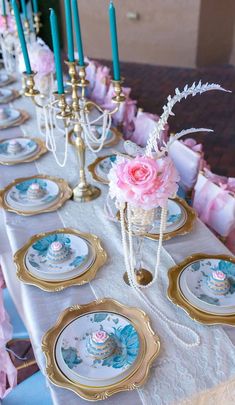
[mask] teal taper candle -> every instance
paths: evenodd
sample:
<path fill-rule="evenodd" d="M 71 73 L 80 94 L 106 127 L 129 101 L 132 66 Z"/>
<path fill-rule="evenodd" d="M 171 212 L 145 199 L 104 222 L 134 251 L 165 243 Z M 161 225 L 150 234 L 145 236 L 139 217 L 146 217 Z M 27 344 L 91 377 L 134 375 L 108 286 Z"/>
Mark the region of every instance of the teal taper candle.
<path fill-rule="evenodd" d="M 57 17 L 55 12 L 52 8 L 50 14 L 50 21 L 52 38 L 54 54 L 56 73 L 58 91 L 59 95 L 64 93 L 63 76 L 61 60 L 60 49 L 59 39 L 58 30 L 58 26 Z"/>
<path fill-rule="evenodd" d="M 2 15 L 5 16 L 6 16 L 6 7 L 5 0 L 2 0 Z"/>
<path fill-rule="evenodd" d="M 21 0 L 21 5 L 23 13 L 24 20 L 25 19 L 27 19 L 27 8 L 25 0 Z"/>
<path fill-rule="evenodd" d="M 16 23 L 18 34 L 18 35 L 21 45 L 23 55 L 27 74 L 31 74 L 32 72 L 26 44 L 24 33 L 21 20 L 19 11 L 16 0 L 12 0 L 12 5 L 14 12 Z"/>
<path fill-rule="evenodd" d="M 81 33 L 80 22 L 79 13 L 78 9 L 77 0 L 72 0 L 72 8 L 74 21 L 75 33 L 76 37 L 77 47 L 79 58 L 79 64 L 80 66 L 84 66 L 84 57 L 82 40 Z"/>
<path fill-rule="evenodd" d="M 66 27 L 67 39 L 68 55 L 68 59 L 70 62 L 74 62 L 74 47 L 73 36 L 72 19 L 71 8 L 71 4 L 70 0 L 64 0 L 65 10 Z"/>
<path fill-rule="evenodd" d="M 38 1 L 36 0 L 32 0 L 33 6 L 33 11 L 35 14 L 39 12 L 38 3 Z"/>
<path fill-rule="evenodd" d="M 111 44 L 112 48 L 113 68 L 113 72 L 114 80 L 120 80 L 120 69 L 119 58 L 118 43 L 117 34 L 116 19 L 116 15 L 115 8 L 112 1 L 110 2 L 109 11 L 110 26 Z"/>

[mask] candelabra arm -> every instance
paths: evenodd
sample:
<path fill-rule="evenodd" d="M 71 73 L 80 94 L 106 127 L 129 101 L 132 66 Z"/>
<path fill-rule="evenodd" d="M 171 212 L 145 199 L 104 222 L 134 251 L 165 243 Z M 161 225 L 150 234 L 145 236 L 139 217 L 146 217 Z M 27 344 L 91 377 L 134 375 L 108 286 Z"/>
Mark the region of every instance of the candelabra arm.
<path fill-rule="evenodd" d="M 41 93 L 36 89 L 35 88 L 35 82 L 34 78 L 36 74 L 37 73 L 33 72 L 30 74 L 29 74 L 26 72 L 23 73 L 24 83 L 24 94 L 26 97 L 30 97 L 36 106 L 40 108 L 44 108 L 36 101 L 35 97 L 39 95 Z"/>

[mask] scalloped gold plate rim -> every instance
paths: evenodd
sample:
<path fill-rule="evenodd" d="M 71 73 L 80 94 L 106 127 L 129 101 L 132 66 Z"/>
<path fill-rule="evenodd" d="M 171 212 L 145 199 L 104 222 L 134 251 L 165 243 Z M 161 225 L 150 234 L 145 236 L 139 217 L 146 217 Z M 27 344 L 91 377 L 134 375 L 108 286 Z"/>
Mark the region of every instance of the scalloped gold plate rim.
<path fill-rule="evenodd" d="M 0 130 L 16 127 L 21 125 L 27 121 L 29 119 L 30 115 L 26 111 L 19 109 L 17 109 L 21 114 L 18 120 L 14 121 L 13 123 L 9 122 L 8 124 L 1 126 L 0 125 Z"/>
<path fill-rule="evenodd" d="M 0 159 L 0 164 L 3 165 L 8 166 L 15 165 L 23 163 L 27 163 L 32 162 L 38 159 L 44 154 L 48 152 L 48 150 L 44 142 L 44 141 L 39 138 L 31 138 L 25 137 L 24 139 L 32 140 L 36 142 L 39 147 L 37 153 L 34 154 L 27 158 L 27 155 L 26 158 L 24 160 L 14 161 L 1 161 Z M 9 139 L 3 139 L 2 138 L 1 143 L 8 140 Z M 22 138 L 20 137 L 16 137 L 13 139 Z"/>
<path fill-rule="evenodd" d="M 15 179 L 14 181 L 10 183 L 2 190 L 0 190 L 0 207 L 6 210 L 6 211 L 13 212 L 19 215 L 26 216 L 31 216 L 40 214 L 54 211 L 62 207 L 62 206 L 67 200 L 71 198 L 72 194 L 72 191 L 67 182 L 63 179 L 52 176 L 45 175 L 41 174 L 20 178 Z M 16 209 L 10 206 L 5 200 L 5 196 L 8 191 L 14 186 L 19 183 L 29 180 L 34 178 L 38 178 L 47 179 L 55 182 L 58 186 L 60 190 L 60 198 L 52 205 L 44 209 L 42 208 L 36 211 L 24 211 Z"/>
<path fill-rule="evenodd" d="M 20 95 L 19 91 L 11 89 L 12 90 L 12 94 L 4 101 L 1 102 L 0 100 L 0 105 L 3 105 L 11 102 L 15 100 L 20 97 L 21 97 L 21 93 Z"/>
<path fill-rule="evenodd" d="M 116 154 L 114 153 L 112 154 L 99 157 L 92 163 L 88 166 L 88 170 L 91 174 L 94 180 L 103 184 L 108 185 L 109 183 L 109 182 L 105 180 L 97 174 L 96 169 L 97 166 L 101 161 L 106 159 Z"/>
<path fill-rule="evenodd" d="M 139 309 L 126 306 L 110 298 L 103 298 L 84 305 L 76 305 L 69 308 L 62 312 L 58 319 L 56 324 L 45 334 L 42 340 L 42 349 L 46 357 L 46 370 L 49 380 L 58 387 L 69 389 L 84 399 L 91 401 L 104 400 L 119 392 L 131 390 L 135 389 L 143 385 L 146 381 L 148 377 L 151 365 L 158 355 L 160 348 L 160 341 L 158 337 L 151 328 L 150 321 L 146 313 Z M 60 371 L 55 358 L 55 349 L 58 336 L 63 329 L 73 320 L 82 315 L 97 311 L 102 312 L 113 312 L 121 315 L 127 318 L 133 325 L 139 335 L 142 350 L 142 354 L 138 357 L 136 365 L 134 369 L 129 376 L 114 384 L 102 387 L 92 387 L 76 383 L 70 380 Z"/>
<path fill-rule="evenodd" d="M 107 254 L 101 245 L 100 239 L 95 235 L 81 232 L 74 229 L 68 228 L 61 228 L 53 231 L 38 234 L 29 239 L 27 243 L 20 249 L 14 254 L 14 262 L 17 268 L 17 275 L 20 280 L 26 284 L 33 285 L 45 291 L 52 292 L 60 291 L 68 287 L 76 285 L 81 285 L 85 284 L 89 282 L 95 277 L 98 270 L 103 266 L 107 259 Z M 47 280 L 36 277 L 28 271 L 25 262 L 25 258 L 28 250 L 30 246 L 40 239 L 54 233 L 64 233 L 76 235 L 81 237 L 88 241 L 94 250 L 95 254 L 95 258 L 93 263 L 89 266 L 85 272 L 80 275 L 76 277 L 73 276 L 70 280 L 51 281 Z"/>
<path fill-rule="evenodd" d="M 231 262 L 235 264 L 235 258 L 231 256 L 227 255 L 223 255 L 206 254 L 199 253 L 188 256 L 182 262 L 169 269 L 168 273 L 169 287 L 168 285 L 167 295 L 169 300 L 179 307 L 180 307 L 194 320 L 200 323 L 207 325 L 216 325 L 220 324 L 229 325 L 235 327 L 235 313 L 231 315 L 212 314 L 202 310 L 200 310 L 191 304 L 184 296 L 179 287 L 179 279 L 181 274 L 184 270 L 186 266 L 193 262 L 197 260 L 204 259 L 217 259 L 226 260 Z"/>

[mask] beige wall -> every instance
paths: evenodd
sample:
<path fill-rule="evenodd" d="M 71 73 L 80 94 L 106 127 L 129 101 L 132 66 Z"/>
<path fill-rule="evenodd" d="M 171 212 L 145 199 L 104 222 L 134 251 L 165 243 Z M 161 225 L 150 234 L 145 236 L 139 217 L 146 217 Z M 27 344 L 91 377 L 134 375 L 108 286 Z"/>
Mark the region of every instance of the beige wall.
<path fill-rule="evenodd" d="M 141 62 L 153 64 L 192 67 L 198 65 L 202 66 L 211 64 L 235 62 L 235 36 L 234 32 L 235 10 L 235 0 L 114 0 L 116 8 L 119 39 L 120 59 L 126 61 Z M 109 0 L 78 0 L 85 55 L 95 58 L 111 59 L 108 11 Z M 138 19 L 130 19 L 126 16 L 129 12 L 138 14 Z"/>

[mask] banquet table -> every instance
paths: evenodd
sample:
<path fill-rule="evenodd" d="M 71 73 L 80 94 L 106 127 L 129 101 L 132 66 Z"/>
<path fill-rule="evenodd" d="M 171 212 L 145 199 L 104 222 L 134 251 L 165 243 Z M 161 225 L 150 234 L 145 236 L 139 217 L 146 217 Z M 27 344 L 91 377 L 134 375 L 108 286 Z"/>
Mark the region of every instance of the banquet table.
<path fill-rule="evenodd" d="M 58 211 L 29 217 L 25 217 L 1 210 L 1 229 L 0 260 L 7 287 L 28 330 L 38 365 L 46 379 L 45 360 L 41 347 L 42 335 L 54 325 L 61 312 L 68 307 L 75 304 L 83 304 L 102 297 L 111 297 L 125 304 L 142 308 L 149 316 L 154 330 L 160 338 L 161 344 L 160 354 L 154 363 L 147 382 L 141 389 L 120 393 L 102 401 L 104 405 L 116 405 L 121 402 L 127 405 L 160 405 L 207 404 L 214 403 L 233 404 L 232 399 L 235 392 L 235 331 L 232 327 L 210 326 L 201 325 L 195 322 L 181 309 L 172 304 L 166 297 L 168 269 L 192 253 L 231 254 L 227 249 L 210 231 L 201 221 L 197 220 L 193 232 L 184 236 L 179 236 L 163 243 L 160 271 L 156 283 L 144 292 L 167 317 L 197 332 L 201 340 L 201 344 L 195 347 L 187 348 L 172 334 L 170 325 L 165 323 L 142 303 L 131 289 L 122 281 L 125 270 L 121 240 L 120 225 L 107 219 L 103 209 L 108 190 L 107 186 L 99 184 L 102 191 L 101 197 L 89 203 L 77 203 L 70 200 Z M 59 292 L 45 292 L 34 286 L 24 284 L 18 280 L 12 255 L 26 243 L 29 238 L 37 233 L 55 230 L 62 227 L 72 227 L 81 231 L 93 233 L 99 237 L 108 255 L 108 260 L 89 284 L 71 287 Z M 30 176 L 39 173 L 63 177 L 71 186 L 75 186 L 78 178 L 78 163 L 74 149 L 70 144 L 66 168 L 59 168 L 50 152 L 34 163 L 0 167 L 0 189 L 16 178 Z M 37 128 L 35 108 L 30 99 L 20 98 L 13 102 L 13 106 L 29 111 L 31 118 L 23 126 L 1 131 L 1 139 L 21 135 L 40 138 Z M 71 391 L 56 387 L 48 381 L 53 403 L 57 405 L 67 404 L 74 405 L 88 403 Z M 148 240 L 145 245 L 147 253 L 145 259 L 148 268 L 153 268 L 157 242 Z M 176 335 L 189 342 L 194 338 L 187 330 L 174 329 Z M 64 138 L 58 135 L 62 159 L 63 153 Z M 88 151 L 87 162 L 94 162 L 96 155 Z M 108 154 L 110 149 L 100 151 L 99 156 Z M 13 88 L 20 87 L 20 82 L 8 86 Z M 94 179 L 88 179 L 93 183 Z"/>

